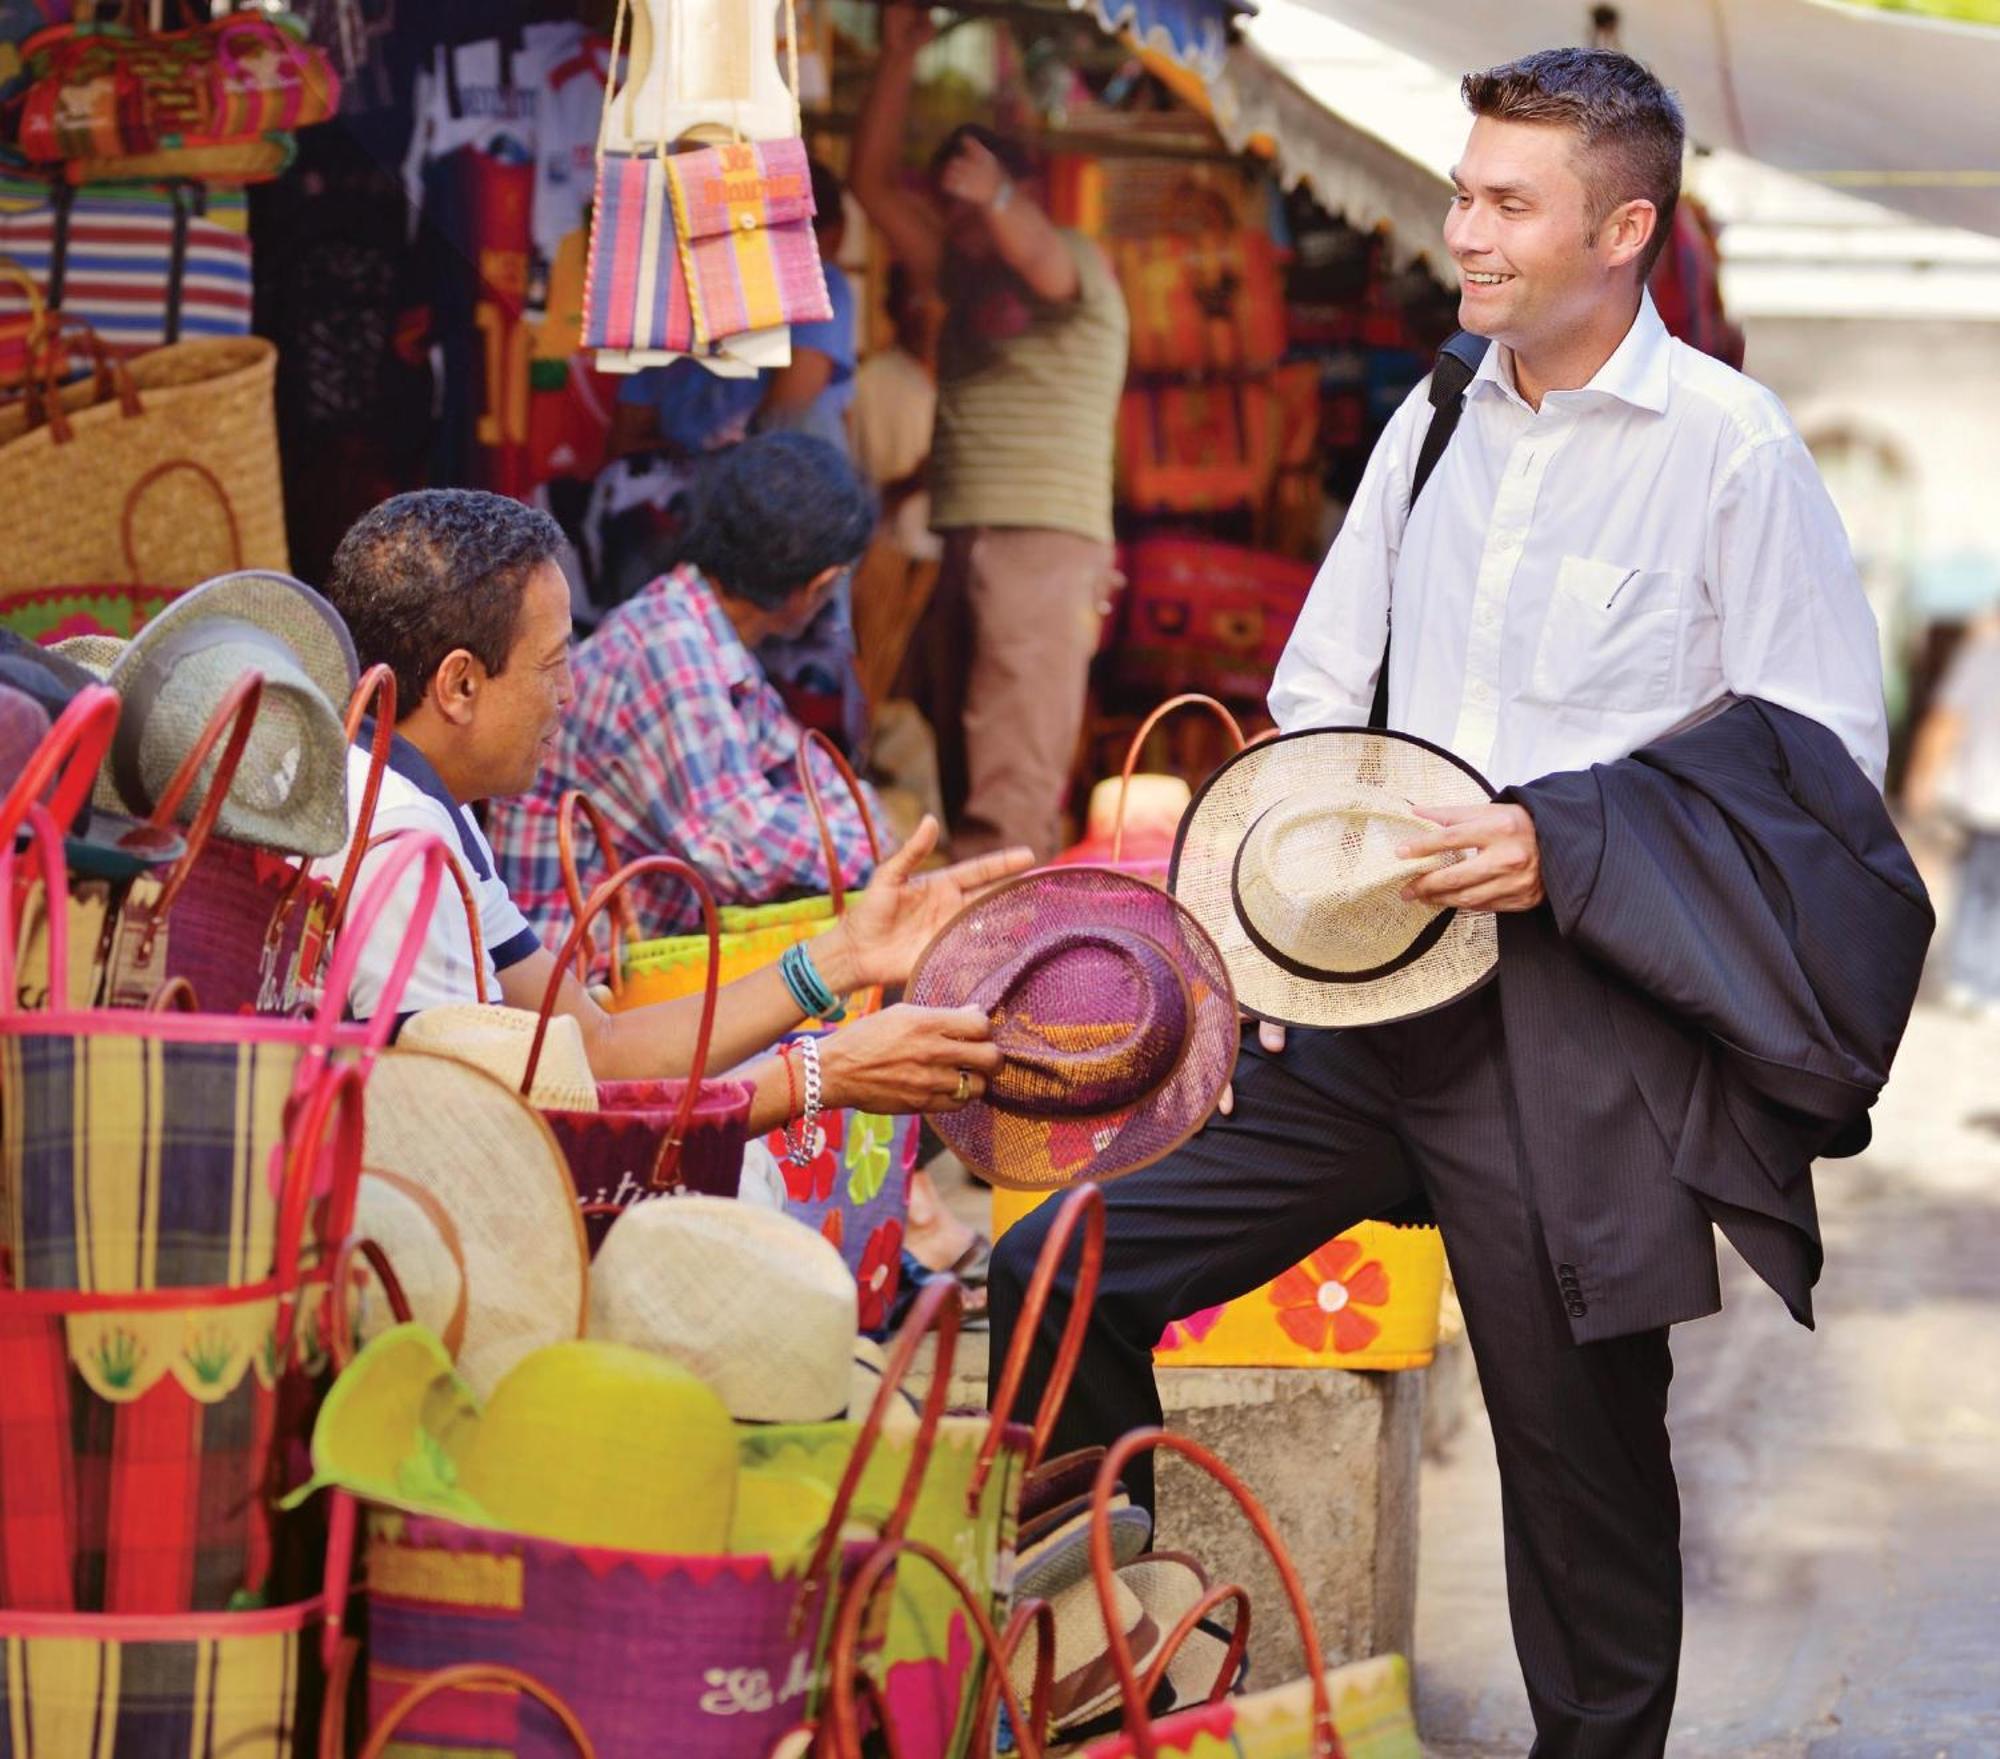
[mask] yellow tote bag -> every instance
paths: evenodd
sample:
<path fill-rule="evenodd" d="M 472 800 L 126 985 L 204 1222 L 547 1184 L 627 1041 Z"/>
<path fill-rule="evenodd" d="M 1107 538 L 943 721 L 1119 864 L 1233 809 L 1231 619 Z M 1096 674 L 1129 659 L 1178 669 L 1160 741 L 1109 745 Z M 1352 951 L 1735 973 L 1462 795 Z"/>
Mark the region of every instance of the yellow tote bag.
<path fill-rule="evenodd" d="M 1441 1238 L 1436 1229 L 1364 1222 L 1317 1249 L 1264 1287 L 1226 1304 L 1176 1319 L 1155 1347 L 1156 1366 L 1337 1368 L 1384 1371 L 1427 1367 L 1437 1348 L 1444 1261 Z M 992 1228 L 996 1239 L 1048 1195 L 995 1189 L 992 1194 Z"/>

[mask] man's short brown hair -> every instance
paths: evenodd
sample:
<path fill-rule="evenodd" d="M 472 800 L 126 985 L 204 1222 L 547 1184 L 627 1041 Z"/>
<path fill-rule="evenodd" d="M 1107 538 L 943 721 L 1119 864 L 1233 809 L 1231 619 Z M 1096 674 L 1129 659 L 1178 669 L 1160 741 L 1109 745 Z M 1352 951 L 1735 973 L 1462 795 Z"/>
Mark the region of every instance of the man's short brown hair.
<path fill-rule="evenodd" d="M 1462 98 L 1474 115 L 1512 122 L 1565 126 L 1578 133 L 1585 160 L 1580 169 L 1588 192 L 1591 240 L 1604 219 L 1619 205 L 1635 199 L 1651 200 L 1658 214 L 1655 232 L 1638 264 L 1642 283 L 1666 245 L 1680 193 L 1686 127 L 1677 98 L 1643 65 L 1623 53 L 1602 49 L 1566 48 L 1542 51 L 1486 71 L 1465 75 L 1461 87 Z"/>

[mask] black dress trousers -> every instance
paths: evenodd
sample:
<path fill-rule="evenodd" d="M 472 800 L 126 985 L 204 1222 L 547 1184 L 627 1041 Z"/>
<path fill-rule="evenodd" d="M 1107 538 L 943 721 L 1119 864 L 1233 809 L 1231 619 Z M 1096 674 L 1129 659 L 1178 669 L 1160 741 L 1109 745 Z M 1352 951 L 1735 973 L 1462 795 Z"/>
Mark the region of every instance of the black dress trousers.
<path fill-rule="evenodd" d="M 1496 987 L 1417 1020 L 1366 1029 L 1293 1033 L 1283 1055 L 1268 1056 L 1247 1027 L 1235 1081 L 1235 1108 L 1159 1165 L 1107 1184 L 1107 1255 L 1087 1345 L 1052 1446 L 1058 1450 L 1104 1443 L 1161 1419 L 1150 1350 L 1170 1320 L 1255 1290 L 1337 1233 L 1423 1193 L 1439 1221 L 1493 1426 L 1501 1477 L 1512 1629 L 1538 1732 L 1532 1759 L 1640 1759 L 1663 1753 L 1675 1694 L 1681 1623 L 1679 1507 L 1665 1422 L 1672 1361 L 1664 1329 L 1581 1346 L 1572 1340 L 1566 1310 L 1576 1297 L 1547 1259 L 1525 1169 Z M 995 1251 L 990 1292 L 996 1373 L 1055 1206 L 1047 1204 L 1005 1235 Z M 1067 1278 L 1058 1278 L 1024 1395 L 1030 1403 L 1049 1368 L 1068 1308 Z M 1132 1465 L 1132 1494 L 1151 1505 L 1150 1459 Z"/>

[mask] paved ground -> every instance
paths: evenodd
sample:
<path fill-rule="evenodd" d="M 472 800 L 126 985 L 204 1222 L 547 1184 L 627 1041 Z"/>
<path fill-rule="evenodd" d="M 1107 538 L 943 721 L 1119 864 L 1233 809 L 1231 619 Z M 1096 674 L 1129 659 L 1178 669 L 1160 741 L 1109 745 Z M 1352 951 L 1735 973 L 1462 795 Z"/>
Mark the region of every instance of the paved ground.
<path fill-rule="evenodd" d="M 1912 1023 L 1867 1156 L 1822 1166 L 1817 1180 L 1828 1252 L 1815 1335 L 1797 1328 L 1747 1272 L 1734 1265 L 1723 1314 L 1677 1332 L 1674 1431 L 1684 1505 L 1689 1619 L 1673 1753 L 1689 1759 L 2000 1759 L 2000 1025 L 1967 1022 L 1925 1006 Z M 1423 1484 L 1418 1653 L 1422 1721 L 1440 1759 L 1519 1759 L 1528 1749 L 1526 1709 L 1506 1632 L 1495 1469 L 1483 1417 L 1477 1415 Z"/>

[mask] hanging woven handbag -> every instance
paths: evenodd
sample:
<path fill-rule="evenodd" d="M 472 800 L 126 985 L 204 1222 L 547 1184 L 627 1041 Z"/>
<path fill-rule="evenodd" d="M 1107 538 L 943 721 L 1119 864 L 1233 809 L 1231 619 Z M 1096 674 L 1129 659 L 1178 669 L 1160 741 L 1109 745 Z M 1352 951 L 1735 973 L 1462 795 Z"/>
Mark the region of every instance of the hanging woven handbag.
<path fill-rule="evenodd" d="M 726 983 L 777 961 L 789 947 L 828 931 L 844 910 L 850 884 L 844 873 L 811 759 L 815 751 L 828 759 L 856 804 L 874 865 L 881 861 L 881 840 L 859 779 L 833 742 L 815 729 L 803 732 L 796 766 L 800 785 L 815 822 L 827 866 L 829 891 L 826 895 L 765 905 L 720 907 L 718 916 L 721 932 L 721 980 Z M 612 968 L 610 1008 L 617 1011 L 699 992 L 709 951 L 705 937 L 687 935 L 640 941 L 628 914 L 620 925 L 613 944 L 624 949 Z M 880 986 L 871 986 L 846 998 L 846 1013 L 851 1018 L 878 1011 L 883 1001 Z M 581 909 L 582 889 L 573 858 L 565 862 L 564 876 L 573 911 Z"/>
<path fill-rule="evenodd" d="M 61 164 L 75 183 L 130 176 L 132 160 L 157 161 L 189 178 L 214 174 L 213 150 L 264 144 L 267 138 L 329 119 L 338 111 L 340 83 L 327 52 L 312 45 L 300 20 L 262 11 L 235 13 L 172 32 L 160 28 L 163 7 L 154 0 L 148 28 L 134 29 L 119 23 L 57 24 L 32 35 L 21 49 L 32 82 L 21 104 L 18 149 L 32 163 Z"/>
<path fill-rule="evenodd" d="M 288 563 L 273 392 L 278 351 L 268 340 L 242 337 L 186 341 L 115 361 L 91 338 L 94 371 L 72 385 L 55 382 L 67 355 L 26 395 L 0 404 L 0 499 L 9 509 L 9 542 L 0 548 L 0 592 L 41 589 L 51 584 L 116 581 L 128 564 L 124 549 L 125 511 L 135 489 L 161 464 L 192 461 L 222 486 L 228 521 L 220 516 L 212 493 L 177 482 L 175 492 L 148 494 L 136 526 L 150 584 L 183 589 L 210 577 L 230 519 L 246 567 L 285 571 Z"/>
<path fill-rule="evenodd" d="M 349 1226 L 362 1154 L 361 1069 L 327 1067 L 297 1110 L 277 1145 L 274 1246 L 270 1259 L 243 1256 L 210 1283 L 95 1290 L 0 1289 L 0 1382 L 9 1390 L 0 1414 L 0 1606 L 11 1612 L 149 1614 L 228 1611 L 244 1603 L 308 1593 L 316 1577 L 312 1525 L 274 1512 L 297 1470 L 325 1378 L 323 1239 L 343 1237 Z"/>
<path fill-rule="evenodd" d="M 635 43 L 630 59 L 621 60 L 631 25 L 631 0 L 620 0 L 613 31 L 612 65 L 628 72 L 607 82 L 597 152 L 597 179 L 585 275 L 583 343 L 607 370 L 629 371 L 693 352 L 728 352 L 731 339 L 779 345 L 756 364 L 781 367 L 788 357 L 787 326 L 830 319 L 832 311 L 812 226 L 813 204 L 798 104 L 798 35 L 792 0 L 786 0 L 788 79 L 782 89 L 783 124 L 755 97 L 740 109 L 734 101 L 758 82 L 744 63 L 755 53 L 732 8 L 696 23 L 706 41 Z M 732 137 L 729 145 L 676 152 L 674 113 L 702 103 L 685 92 L 687 69 L 741 68 L 742 86 L 721 101 L 731 121 L 711 123 Z M 663 79 L 671 90 L 648 139 L 634 136 L 639 85 Z M 676 38 L 686 29 L 689 6 L 655 12 Z M 766 139 L 745 139 L 742 109 L 761 112 L 768 128 L 748 124 Z"/>
<path fill-rule="evenodd" d="M 1098 1472 L 1093 1497 L 1092 1568 L 1104 1615 L 1104 1629 L 1124 1708 L 1123 1732 L 1081 1748 L 1080 1759 L 1148 1759 L 1226 1753 L 1249 1759 L 1423 1759 L 1410 1700 L 1409 1670 L 1402 1656 L 1389 1655 L 1328 1670 L 1299 1573 L 1268 1514 L 1232 1470 L 1214 1454 L 1189 1438 L 1154 1429 L 1135 1431 L 1112 1446 Z M 1112 1498 L 1126 1464 L 1145 1451 L 1175 1452 L 1220 1485 L 1240 1508 L 1273 1560 L 1301 1632 L 1308 1666 L 1304 1679 L 1234 1699 L 1217 1694 L 1214 1700 L 1156 1720 L 1149 1709 L 1147 1685 L 1157 1679 L 1220 1591 L 1210 1594 L 1176 1630 L 1142 1681 L 1116 1607 L 1110 1522 Z"/>

